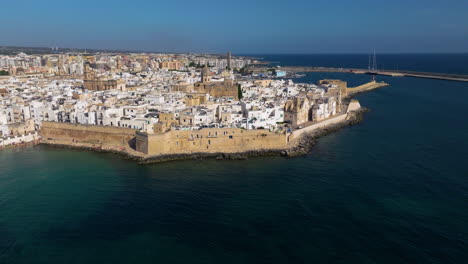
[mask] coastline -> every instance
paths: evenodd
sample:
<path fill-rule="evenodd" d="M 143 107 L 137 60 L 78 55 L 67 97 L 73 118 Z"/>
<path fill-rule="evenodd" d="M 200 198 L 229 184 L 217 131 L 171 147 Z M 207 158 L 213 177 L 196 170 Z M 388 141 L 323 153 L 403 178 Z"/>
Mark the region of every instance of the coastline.
<path fill-rule="evenodd" d="M 291 141 L 286 148 L 276 149 L 263 149 L 232 153 L 222 152 L 209 153 L 205 152 L 183 153 L 169 154 L 150 156 L 144 154 L 133 150 L 124 150 L 118 147 L 106 146 L 96 146 L 96 144 L 62 142 L 50 140 L 42 140 L 34 145 L 44 145 L 54 147 L 81 150 L 91 151 L 99 153 L 110 153 L 118 155 L 124 159 L 133 160 L 142 165 L 183 160 L 201 160 L 206 159 L 229 160 L 243 160 L 251 157 L 272 156 L 295 157 L 305 155 L 311 151 L 319 138 L 340 130 L 346 127 L 360 123 L 363 119 L 363 114 L 369 110 L 363 107 L 358 110 L 349 113 L 347 118 L 343 121 L 339 123 L 332 124 L 305 134 Z"/>

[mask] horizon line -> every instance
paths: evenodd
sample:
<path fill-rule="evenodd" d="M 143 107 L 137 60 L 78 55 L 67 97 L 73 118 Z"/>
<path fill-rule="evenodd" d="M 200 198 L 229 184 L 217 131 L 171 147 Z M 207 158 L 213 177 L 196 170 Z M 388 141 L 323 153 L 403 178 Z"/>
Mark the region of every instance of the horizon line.
<path fill-rule="evenodd" d="M 177 51 L 151 51 L 147 50 L 127 49 L 115 49 L 93 48 L 60 47 L 58 47 L 60 53 L 60 49 L 71 50 L 88 50 L 96 52 L 133 53 L 154 53 L 177 54 L 209 54 L 218 55 L 226 53 L 231 50 L 227 50 L 224 52 L 207 52 L 199 51 L 201 52 Z M 236 52 L 236 54 L 243 55 L 355 55 L 359 55 L 364 54 L 368 55 L 372 51 L 366 52 L 361 51 L 351 52 L 340 52 L 331 51 L 329 52 L 268 52 L 264 53 L 260 52 Z M 389 55 L 406 54 L 468 54 L 468 51 L 439 51 L 427 52 L 409 51 L 395 52 L 389 51 L 379 52 L 377 51 L 378 54 L 387 54 Z M 5 45 L 0 45 L 0 49 L 2 48 L 35 49 L 50 49 L 53 47 L 37 46 L 27 46 Z"/>

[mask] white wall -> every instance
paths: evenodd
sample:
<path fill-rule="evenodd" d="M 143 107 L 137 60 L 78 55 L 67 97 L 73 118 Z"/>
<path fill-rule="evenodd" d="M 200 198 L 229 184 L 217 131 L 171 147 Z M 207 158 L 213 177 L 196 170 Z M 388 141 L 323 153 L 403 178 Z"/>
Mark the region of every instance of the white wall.
<path fill-rule="evenodd" d="M 24 143 L 32 142 L 40 138 L 40 137 L 37 132 L 33 132 L 35 133 L 31 133 L 24 135 L 20 136 L 16 136 L 0 138 L 0 147 L 2 147 Z"/>

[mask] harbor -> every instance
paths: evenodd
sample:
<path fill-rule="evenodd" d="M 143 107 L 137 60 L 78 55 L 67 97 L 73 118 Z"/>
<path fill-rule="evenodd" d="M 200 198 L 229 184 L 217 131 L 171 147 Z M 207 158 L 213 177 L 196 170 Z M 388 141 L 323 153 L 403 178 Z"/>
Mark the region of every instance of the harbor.
<path fill-rule="evenodd" d="M 417 78 L 434 79 L 451 81 L 464 82 L 468 82 L 468 75 L 454 74 L 443 73 L 427 72 L 423 72 L 400 70 L 377 70 L 357 68 L 345 68 L 323 67 L 292 66 L 287 66 L 283 67 L 278 67 L 275 69 L 295 74 L 311 72 L 334 73 L 347 73 L 360 74 L 379 75 L 395 77 L 410 77 Z M 263 67 L 253 67 L 249 69 L 255 73 L 267 72 L 270 68 L 262 66 Z"/>

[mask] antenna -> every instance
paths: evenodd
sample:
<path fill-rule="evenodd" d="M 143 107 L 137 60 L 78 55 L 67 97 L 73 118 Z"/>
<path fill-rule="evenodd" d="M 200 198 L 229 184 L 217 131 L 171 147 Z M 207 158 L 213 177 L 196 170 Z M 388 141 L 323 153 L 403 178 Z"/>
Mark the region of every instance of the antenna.
<path fill-rule="evenodd" d="M 373 64 L 372 69 L 375 73 L 377 70 L 377 65 L 376 56 L 376 52 L 374 48 L 373 60 Z"/>
<path fill-rule="evenodd" d="M 369 53 L 368 58 L 368 70 L 370 73 L 371 67 L 371 53 Z"/>

